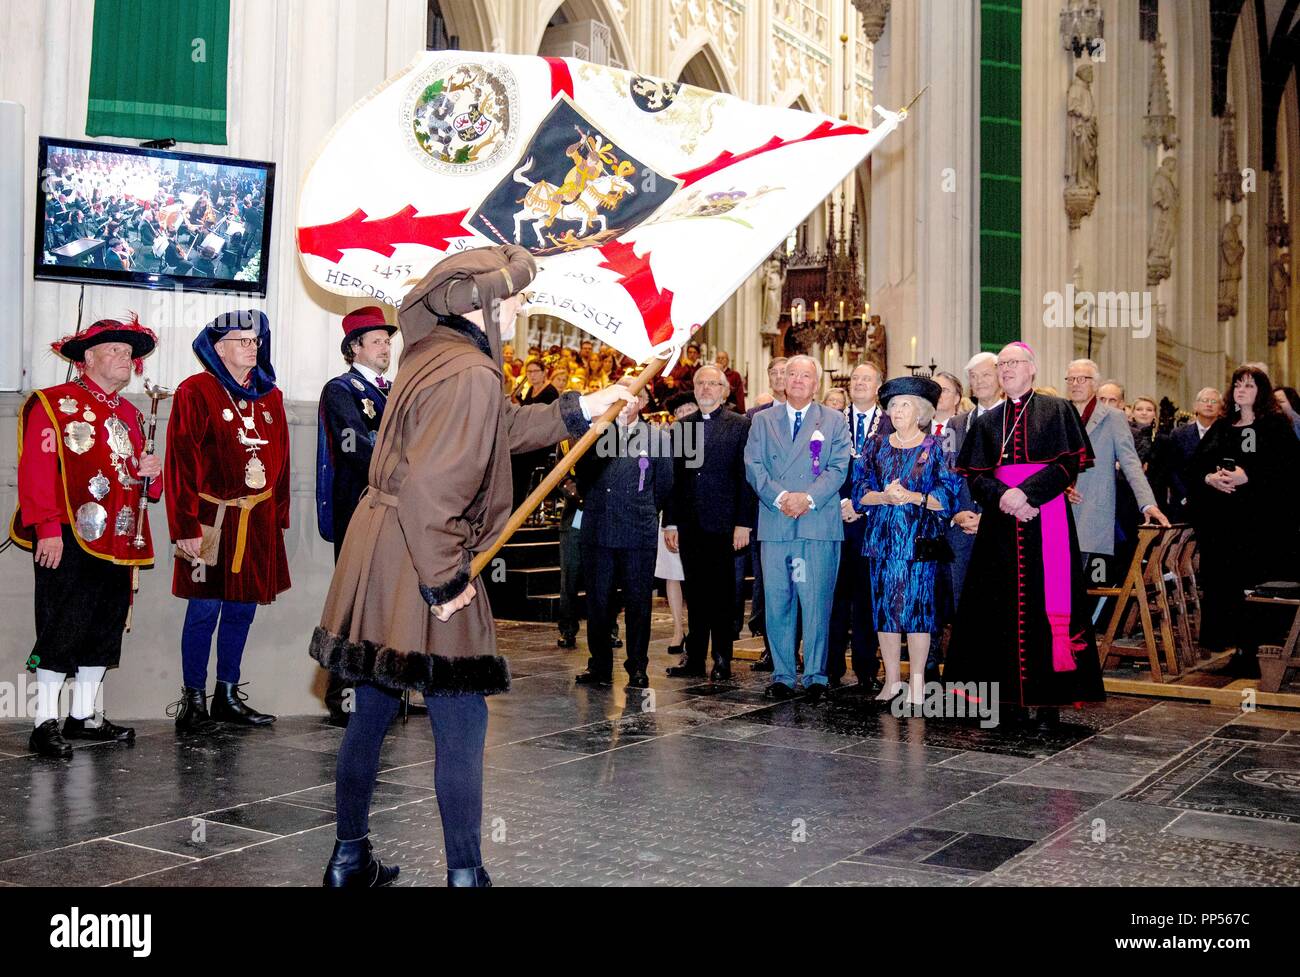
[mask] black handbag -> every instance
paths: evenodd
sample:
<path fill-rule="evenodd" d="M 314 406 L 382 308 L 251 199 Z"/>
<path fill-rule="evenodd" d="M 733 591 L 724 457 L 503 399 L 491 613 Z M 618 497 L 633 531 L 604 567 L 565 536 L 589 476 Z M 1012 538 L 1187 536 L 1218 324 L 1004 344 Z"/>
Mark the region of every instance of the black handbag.
<path fill-rule="evenodd" d="M 923 497 L 920 533 L 914 538 L 914 560 L 920 562 L 929 562 L 948 563 L 954 559 L 954 553 L 941 526 L 941 520 L 928 507 L 929 492 Z M 926 535 L 927 524 L 936 528 L 933 535 Z"/>

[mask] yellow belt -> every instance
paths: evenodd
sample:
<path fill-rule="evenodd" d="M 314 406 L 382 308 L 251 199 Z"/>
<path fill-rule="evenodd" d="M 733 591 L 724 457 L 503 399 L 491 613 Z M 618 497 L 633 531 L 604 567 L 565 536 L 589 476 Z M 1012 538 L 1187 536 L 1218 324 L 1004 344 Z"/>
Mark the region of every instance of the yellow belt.
<path fill-rule="evenodd" d="M 219 499 L 205 493 L 199 493 L 200 498 L 218 506 L 219 512 L 229 506 L 235 506 L 241 509 L 237 531 L 236 546 L 231 573 L 240 573 L 246 544 L 249 513 L 254 507 L 272 496 L 273 491 L 269 489 L 255 496 L 247 496 L 226 500 Z"/>

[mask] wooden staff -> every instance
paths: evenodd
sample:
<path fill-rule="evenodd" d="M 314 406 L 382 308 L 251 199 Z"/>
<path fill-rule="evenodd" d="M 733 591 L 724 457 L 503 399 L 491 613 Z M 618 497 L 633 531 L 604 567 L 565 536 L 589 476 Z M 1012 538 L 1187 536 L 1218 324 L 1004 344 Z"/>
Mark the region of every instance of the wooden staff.
<path fill-rule="evenodd" d="M 625 403 L 621 401 L 610 406 L 602 416 L 593 420 L 587 432 L 573 444 L 564 456 L 511 516 L 504 530 L 489 548 L 473 558 L 470 571 L 471 580 L 479 575 L 543 500 L 558 486 L 572 466 L 585 454 L 623 409 Z M 661 358 L 652 359 L 628 388 L 636 396 L 662 371 L 667 361 Z"/>
<path fill-rule="evenodd" d="M 144 384 L 146 392 L 152 401 L 147 434 L 142 455 L 153 454 L 159 402 L 172 396 L 173 392 L 170 388 L 152 385 L 146 377 Z M 142 482 L 136 522 L 136 533 L 133 543 L 134 548 L 142 550 L 145 546 L 144 529 L 145 519 L 148 503 L 148 492 L 151 479 L 145 476 Z"/>

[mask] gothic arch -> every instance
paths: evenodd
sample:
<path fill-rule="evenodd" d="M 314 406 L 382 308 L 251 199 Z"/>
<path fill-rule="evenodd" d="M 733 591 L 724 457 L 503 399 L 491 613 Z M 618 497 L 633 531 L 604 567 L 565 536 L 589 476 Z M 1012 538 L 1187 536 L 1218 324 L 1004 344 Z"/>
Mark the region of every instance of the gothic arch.
<path fill-rule="evenodd" d="M 680 80 L 688 84 L 727 94 L 736 93 L 736 84 L 724 67 L 722 60 L 709 37 L 702 30 L 696 30 L 678 50 L 671 61 L 667 79 Z"/>
<path fill-rule="evenodd" d="M 494 20 L 491 8 L 482 0 L 440 0 L 439 5 L 447 22 L 448 34 L 458 37 L 460 50 L 492 51 L 495 40 L 499 39 L 502 52 L 508 49 L 508 39 L 501 32 Z"/>
<path fill-rule="evenodd" d="M 538 19 L 540 25 L 531 47 L 534 53 L 539 50 L 549 23 L 556 13 L 562 10 L 569 21 L 596 20 L 609 28 L 615 52 L 626 68 L 630 70 L 634 69 L 633 48 L 619 20 L 604 0 L 553 0 L 543 6 Z"/>

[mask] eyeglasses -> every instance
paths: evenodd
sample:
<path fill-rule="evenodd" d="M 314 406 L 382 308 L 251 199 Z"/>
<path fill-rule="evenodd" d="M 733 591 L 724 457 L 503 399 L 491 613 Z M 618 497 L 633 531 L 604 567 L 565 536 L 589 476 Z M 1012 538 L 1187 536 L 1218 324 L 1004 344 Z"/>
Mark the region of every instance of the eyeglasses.
<path fill-rule="evenodd" d="M 218 341 L 223 342 L 237 343 L 243 348 L 262 347 L 264 340 L 262 336 L 256 337 L 239 337 L 237 338 L 229 337 Z"/>
<path fill-rule="evenodd" d="M 1081 384 L 1086 382 L 1095 381 L 1096 378 L 1091 376 L 1067 376 L 1064 381 L 1068 384 Z"/>
<path fill-rule="evenodd" d="M 1030 363 L 1031 361 L 1027 359 L 1012 359 L 1004 360 L 1000 359 L 996 362 L 999 369 L 1022 364 Z"/>

